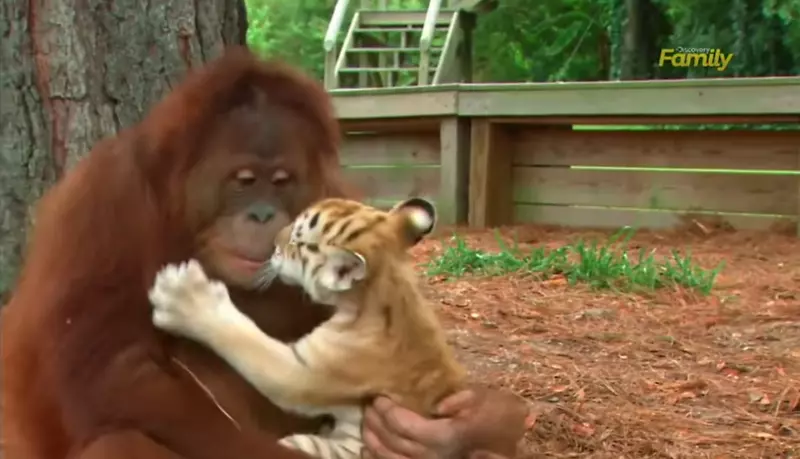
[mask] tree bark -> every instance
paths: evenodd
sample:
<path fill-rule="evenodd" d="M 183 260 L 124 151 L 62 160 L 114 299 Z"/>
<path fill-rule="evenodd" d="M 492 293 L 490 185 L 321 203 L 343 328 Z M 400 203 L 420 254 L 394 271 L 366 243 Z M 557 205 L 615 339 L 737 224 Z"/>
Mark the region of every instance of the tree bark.
<path fill-rule="evenodd" d="M 624 6 L 626 21 L 622 37 L 620 76 L 622 80 L 648 79 L 660 76 L 662 72 L 656 70 L 661 47 L 672 33 L 671 25 L 667 19 L 664 12 L 658 4 L 652 0 L 624 0 Z"/>
<path fill-rule="evenodd" d="M 150 107 L 181 80 L 187 70 L 217 56 L 226 44 L 244 43 L 246 28 L 244 0 L 57 0 L 0 0 L 0 57 L 3 70 L 0 80 L 0 301 L 10 292 L 21 260 L 31 209 L 44 190 L 99 140 L 139 121 Z"/>
<path fill-rule="evenodd" d="M 641 45 L 640 41 L 642 34 L 641 26 L 643 22 L 642 11 L 642 0 L 625 0 L 626 22 L 624 27 L 623 36 L 621 70 L 621 80 L 630 80 L 639 77 L 638 67 L 641 54 Z"/>

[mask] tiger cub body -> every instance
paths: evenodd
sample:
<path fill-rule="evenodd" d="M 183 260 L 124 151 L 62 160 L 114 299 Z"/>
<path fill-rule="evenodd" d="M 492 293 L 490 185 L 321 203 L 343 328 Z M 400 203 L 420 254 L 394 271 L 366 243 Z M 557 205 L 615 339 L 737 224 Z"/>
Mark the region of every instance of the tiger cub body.
<path fill-rule="evenodd" d="M 331 318 L 294 343 L 285 344 L 262 333 L 252 321 L 234 307 L 223 284 L 208 280 L 197 261 L 168 266 L 159 273 L 149 296 L 154 306 L 153 321 L 157 327 L 200 341 L 213 349 L 264 395 L 283 409 L 307 415 L 332 414 L 337 423 L 328 435 L 293 435 L 280 440 L 283 444 L 322 458 L 340 459 L 360 457 L 362 445 L 360 429 L 364 404 L 373 396 L 383 394 L 424 415 L 431 415 L 439 400 L 463 387 L 466 372 L 456 361 L 433 310 L 421 294 L 408 250 L 434 229 L 435 210 L 432 204 L 414 197 L 386 212 L 355 201 L 328 198 L 308 208 L 276 237 L 274 253 L 256 282 L 265 289 L 276 279 L 302 288 L 315 302 L 333 307 Z"/>

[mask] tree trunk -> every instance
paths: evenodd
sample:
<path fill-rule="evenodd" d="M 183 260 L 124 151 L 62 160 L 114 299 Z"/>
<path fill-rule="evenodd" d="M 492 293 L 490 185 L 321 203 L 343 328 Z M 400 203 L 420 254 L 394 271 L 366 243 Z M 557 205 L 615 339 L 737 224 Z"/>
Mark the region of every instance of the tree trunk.
<path fill-rule="evenodd" d="M 641 0 L 625 0 L 626 23 L 624 27 L 621 60 L 621 80 L 630 80 L 638 77 L 639 59 L 641 55 L 641 46 L 640 39 L 642 35 L 641 28 L 643 20 L 642 15 Z"/>
<path fill-rule="evenodd" d="M 19 266 L 31 209 L 44 190 L 100 139 L 140 120 L 149 108 L 179 82 L 187 70 L 217 56 L 226 44 L 244 43 L 246 28 L 244 0 L 112 0 L 57 0 L 0 0 L 0 34 L 3 38 L 0 48 L 3 72 L 0 78 L 0 254 L 0 300 L 9 293 Z"/>
<path fill-rule="evenodd" d="M 661 73 L 655 71 L 662 45 L 672 33 L 671 26 L 664 12 L 658 4 L 652 0 L 624 0 L 624 7 L 626 19 L 622 39 L 620 75 L 622 80 L 649 79 Z"/>

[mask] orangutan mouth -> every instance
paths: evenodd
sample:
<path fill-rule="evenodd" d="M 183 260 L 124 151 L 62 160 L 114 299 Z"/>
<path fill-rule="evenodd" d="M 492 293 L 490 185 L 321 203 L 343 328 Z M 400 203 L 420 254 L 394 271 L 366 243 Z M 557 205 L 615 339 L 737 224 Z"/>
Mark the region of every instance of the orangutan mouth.
<path fill-rule="evenodd" d="M 243 271 L 254 273 L 262 269 L 269 259 L 270 255 L 262 259 L 249 256 L 246 255 L 237 250 L 231 249 L 226 250 L 226 251 L 231 259 L 233 265 L 240 268 Z"/>

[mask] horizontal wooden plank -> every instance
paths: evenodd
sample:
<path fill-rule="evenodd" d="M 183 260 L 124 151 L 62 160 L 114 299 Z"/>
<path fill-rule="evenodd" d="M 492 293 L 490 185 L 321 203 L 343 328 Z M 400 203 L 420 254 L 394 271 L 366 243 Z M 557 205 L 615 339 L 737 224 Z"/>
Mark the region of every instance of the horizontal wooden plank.
<path fill-rule="evenodd" d="M 433 95 L 456 91 L 463 85 L 456 83 L 436 86 L 426 85 L 428 86 L 400 86 L 373 88 L 338 88 L 329 90 L 330 95 L 336 100 L 342 98 L 376 96 L 383 96 L 390 95 L 405 96 L 417 94 Z"/>
<path fill-rule="evenodd" d="M 441 122 L 441 118 L 435 117 L 425 117 L 423 118 L 397 118 L 366 120 L 341 120 L 340 123 L 342 131 L 347 134 L 367 133 L 400 132 L 439 132 Z"/>
<path fill-rule="evenodd" d="M 778 114 L 795 115 L 800 112 L 800 78 L 746 79 L 729 79 L 693 80 L 683 84 L 664 80 L 633 82 L 580 83 L 538 83 L 500 87 L 488 85 L 483 88 L 463 85 L 459 87 L 458 114 L 464 116 L 538 116 L 571 115 L 576 116 L 599 115 L 607 116 L 612 115 L 727 115 Z"/>
<path fill-rule="evenodd" d="M 491 118 L 492 122 L 503 124 L 542 125 L 641 125 L 698 124 L 744 124 L 791 123 L 800 131 L 800 115 L 784 115 L 724 115 L 710 116 L 706 115 L 646 116 L 556 116 L 516 117 L 505 117 Z"/>
<path fill-rule="evenodd" d="M 700 168 L 723 169 L 797 170 L 800 153 L 800 131 L 576 131 L 530 128 L 526 129 L 516 129 L 512 132 L 514 165 L 563 165 Z"/>
<path fill-rule="evenodd" d="M 403 26 L 401 30 L 405 30 L 410 26 L 423 26 L 426 20 L 427 10 L 360 10 L 361 25 L 367 27 L 376 26 L 380 27 L 385 26 Z M 435 25 L 448 25 L 453 11 L 445 9 L 441 9 L 435 20 Z"/>
<path fill-rule="evenodd" d="M 344 165 L 403 165 L 407 166 L 436 165 L 440 164 L 440 136 L 438 130 L 437 132 L 361 134 L 350 135 L 346 136 L 340 149 L 340 162 Z"/>
<path fill-rule="evenodd" d="M 798 187 L 800 176 L 764 174 L 753 175 L 681 172 L 604 171 L 582 170 L 558 167 L 513 167 L 514 202 L 521 203 L 624 207 L 651 209 L 696 210 L 791 215 L 796 215 L 798 207 Z"/>
<path fill-rule="evenodd" d="M 384 95 L 388 94 L 403 95 L 418 93 L 438 93 L 450 91 L 456 91 L 474 93 L 486 93 L 505 92 L 510 93 L 535 90 L 540 91 L 567 91 L 576 89 L 603 90 L 637 89 L 641 90 L 654 89 L 662 90 L 679 89 L 690 89 L 702 90 L 710 88 L 724 88 L 728 89 L 747 88 L 770 88 L 774 87 L 794 89 L 800 85 L 800 76 L 796 77 L 767 77 L 721 78 L 674 79 L 648 80 L 602 81 L 542 82 L 496 83 L 456 83 L 438 86 L 406 86 L 375 88 L 339 88 L 328 91 L 335 96 L 347 96 L 369 94 L 375 94 Z"/>
<path fill-rule="evenodd" d="M 579 228 L 590 228 L 613 229 L 629 226 L 636 228 L 661 229 L 669 229 L 686 223 L 691 214 L 677 212 L 657 211 L 647 211 L 631 209 L 620 209 L 566 206 L 526 205 L 520 204 L 514 206 L 514 223 L 531 223 L 555 225 Z M 721 214 L 717 217 L 735 229 L 752 230 L 763 230 L 776 229 L 785 230 L 791 227 L 796 227 L 796 219 L 785 217 L 763 216 L 757 216 L 738 214 Z"/>
<path fill-rule="evenodd" d="M 337 117 L 342 120 L 350 120 L 384 118 L 396 118 L 430 116 L 453 116 L 456 112 L 457 94 L 453 91 L 419 91 L 397 94 L 362 89 L 357 92 L 340 93 L 342 94 L 333 93 L 333 103 Z"/>
<path fill-rule="evenodd" d="M 771 77 L 767 78 L 738 78 L 604 82 L 475 84 L 457 84 L 368 89 L 339 89 L 331 91 L 337 115 L 342 119 L 396 118 L 423 116 L 533 117 L 546 116 L 703 116 L 785 115 L 796 116 L 800 111 L 800 77 Z"/>
<path fill-rule="evenodd" d="M 401 200 L 408 197 L 421 196 L 437 196 L 440 188 L 440 167 L 390 167 L 360 168 L 344 167 L 343 172 L 343 177 L 364 193 L 366 198 L 371 199 Z"/>
<path fill-rule="evenodd" d="M 784 77 L 772 77 L 716 78 L 671 79 L 608 81 L 576 81 L 500 83 L 467 83 L 459 85 L 458 89 L 464 92 L 480 93 L 493 92 L 513 92 L 533 88 L 554 91 L 567 91 L 573 89 L 613 90 L 628 89 L 681 89 L 692 88 L 696 89 L 721 88 L 740 88 L 795 87 L 800 85 L 800 76 Z"/>

